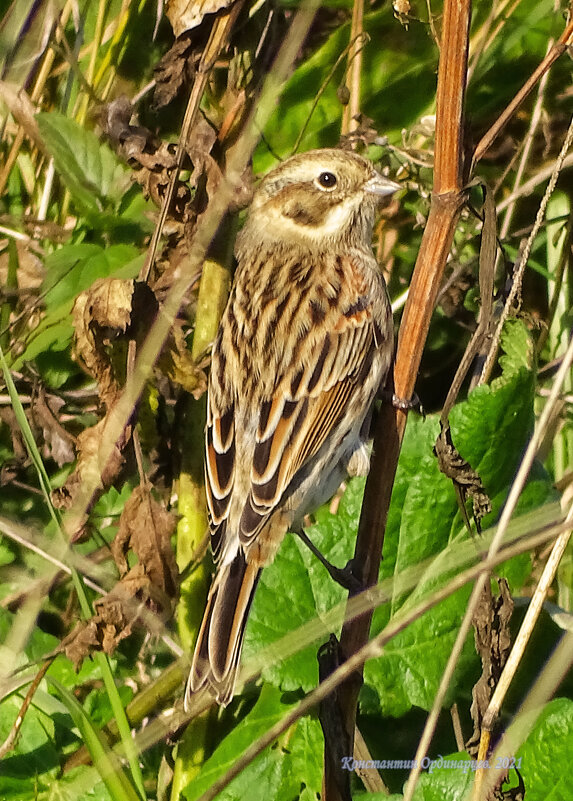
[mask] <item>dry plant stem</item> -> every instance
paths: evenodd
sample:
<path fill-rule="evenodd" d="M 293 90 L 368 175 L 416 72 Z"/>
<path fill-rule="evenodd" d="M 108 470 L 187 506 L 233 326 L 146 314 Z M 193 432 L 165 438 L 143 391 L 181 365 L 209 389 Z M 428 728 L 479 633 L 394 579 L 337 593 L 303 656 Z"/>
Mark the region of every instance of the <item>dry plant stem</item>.
<path fill-rule="evenodd" d="M 390 791 L 389 791 L 376 768 L 370 768 L 366 769 L 356 768 L 356 774 L 361 780 L 367 792 L 373 793 L 380 792 L 390 796 Z M 354 758 L 358 761 L 372 761 L 372 756 L 364 739 L 358 727 L 356 726 L 354 744 Z"/>
<path fill-rule="evenodd" d="M 434 18 L 434 14 L 432 13 L 431 2 L 430 0 L 426 0 L 426 4 L 428 16 L 428 21 L 432 37 L 439 52 L 440 48 L 440 39 L 437 31 L 435 25 Z"/>
<path fill-rule="evenodd" d="M 555 163 L 551 177 L 539 207 L 534 224 L 525 246 L 521 252 L 514 268 L 512 286 L 508 296 L 495 333 L 493 337 L 491 347 L 483 367 L 479 383 L 481 384 L 487 381 L 491 372 L 497 353 L 503 327 L 511 311 L 520 300 L 522 279 L 533 244 L 543 222 L 547 205 L 556 185 L 565 157 L 573 142 L 573 116 L 572 118 L 563 145 Z"/>
<path fill-rule="evenodd" d="M 558 568 L 559 564 L 571 535 L 571 529 L 561 534 L 555 542 L 540 579 L 530 602 L 519 632 L 513 646 L 483 720 L 483 728 L 491 731 L 497 719 L 506 694 L 522 657 Z M 566 519 L 569 524 L 573 524 L 573 507 L 571 507 Z"/>
<path fill-rule="evenodd" d="M 515 194 L 518 190 L 522 180 L 541 118 L 545 92 L 549 76 L 549 70 L 542 77 L 539 83 L 537 96 L 531 116 L 529 128 L 526 135 L 523 149 L 515 177 L 512 194 Z M 503 242 L 509 231 L 515 209 L 515 201 L 507 207 L 502 224 L 499 231 L 499 239 Z M 553 39 L 548 43 L 547 56 L 554 45 Z"/>
<path fill-rule="evenodd" d="M 516 200 L 521 197 L 530 195 L 538 186 L 549 178 L 553 172 L 555 164 L 551 164 L 537 171 L 529 180 L 524 183 L 516 190 L 497 204 L 497 209 L 498 215 Z M 573 167 L 573 154 L 569 154 L 564 160 L 562 166 L 563 170 Z"/>
<path fill-rule="evenodd" d="M 350 95 L 348 104 L 344 107 L 341 134 L 346 135 L 357 129 L 359 123 L 355 118 L 360 112 L 360 96 L 362 65 L 362 47 L 364 0 L 354 0 L 350 37 L 351 44 L 348 56 L 350 66 L 347 75 L 348 87 Z"/>
<path fill-rule="evenodd" d="M 48 562 L 52 564 L 60 570 L 68 575 L 72 575 L 72 570 L 62 561 L 25 538 L 13 524 L 9 519 L 0 518 L 0 529 L 1 533 L 19 544 L 40 556 Z M 99 585 L 83 574 L 82 579 L 85 585 L 102 595 L 105 595 L 105 590 Z"/>
<path fill-rule="evenodd" d="M 454 703 L 450 710 L 455 738 L 458 751 L 463 751 L 465 745 L 459 712 L 457 703 Z"/>
<path fill-rule="evenodd" d="M 573 634 L 567 632 L 563 636 L 528 695 L 523 704 L 515 716 L 511 726 L 507 729 L 490 759 L 490 764 L 495 764 L 499 758 L 514 756 L 521 745 L 527 738 L 539 716 L 569 670 L 573 661 Z M 474 801 L 490 798 L 495 785 L 498 771 L 494 770 L 485 771 L 481 770 L 475 775 L 482 777 L 483 783 L 480 795 L 473 795 Z"/>
<path fill-rule="evenodd" d="M 543 532 L 538 535 L 527 539 L 527 549 L 524 543 L 518 543 L 466 570 L 459 573 L 444 586 L 406 612 L 393 618 L 383 631 L 365 645 L 332 673 L 295 708 L 273 726 L 258 740 L 245 750 L 235 764 L 202 795 L 198 801 L 211 801 L 251 762 L 268 746 L 300 718 L 307 714 L 325 698 L 344 682 L 368 660 L 381 655 L 384 645 L 431 609 L 472 581 L 485 570 L 489 571 L 516 554 L 547 540 L 550 532 Z M 143 750 L 150 747 L 164 735 L 157 732 L 153 732 L 149 729 L 136 738 L 137 745 Z M 193 715 L 205 709 L 203 696 L 198 701 L 197 711 L 193 708 Z M 368 598 L 370 590 L 362 594 Z"/>
<path fill-rule="evenodd" d="M 323 81 L 314 99 L 305 121 L 298 135 L 290 155 L 294 155 L 298 150 L 303 139 L 312 116 L 319 102 L 337 69 L 341 62 L 346 58 L 350 59 L 350 53 L 353 52 L 355 56 L 360 52 L 370 38 L 363 32 L 360 36 L 350 42 L 338 57 Z"/>
<path fill-rule="evenodd" d="M 546 319 L 549 321 L 549 326 L 542 329 L 539 335 L 536 345 L 536 350 L 537 354 L 541 354 L 549 337 L 552 325 L 560 305 L 561 292 L 563 287 L 564 279 L 567 275 L 571 259 L 573 238 L 573 219 L 570 217 L 565 225 L 565 229 L 563 245 L 557 267 L 551 280 L 552 292 L 549 302 L 549 306 Z M 571 398 L 565 395 L 561 398 L 566 403 L 571 403 Z"/>
<path fill-rule="evenodd" d="M 548 423 L 551 419 L 554 407 L 559 402 L 561 389 L 569 373 L 573 359 L 573 337 L 572 337 L 562 363 L 556 376 L 552 389 L 521 463 L 500 518 L 495 536 L 490 546 L 488 553 L 491 557 L 497 553 L 505 531 L 510 521 L 532 466 L 539 447 L 546 435 Z M 484 770 L 476 770 L 473 799 L 477 801 L 482 797 L 480 789 L 484 781 Z M 478 758 L 485 758 L 486 745 L 489 741 L 489 731 L 482 728 L 482 738 Z M 482 584 L 490 578 L 488 572 L 484 572 L 476 584 Z M 470 604 L 465 616 L 474 614 L 474 607 Z"/>
<path fill-rule="evenodd" d="M 56 52 L 54 48 L 49 48 L 45 53 L 43 62 L 40 69 L 32 91 L 30 97 L 32 103 L 37 103 L 43 91 L 54 61 Z M 2 196 L 24 139 L 24 129 L 20 126 L 0 175 L 0 196 Z M 67 23 L 72 12 L 73 4 L 70 0 L 61 12 L 60 21 L 56 35 L 58 37 L 59 31 L 63 29 Z"/>
<path fill-rule="evenodd" d="M 144 466 L 142 449 L 138 431 L 135 427 L 132 435 L 132 439 L 138 472 L 140 484 L 142 488 L 148 488 L 149 484 Z M 127 363 L 127 377 L 132 375 L 135 361 L 136 351 L 136 343 L 134 339 L 130 339 L 128 346 Z"/>
<path fill-rule="evenodd" d="M 409 398 L 413 395 L 415 382 L 441 279 L 463 202 L 462 185 L 462 132 L 468 40 L 471 11 L 471 0 L 445 0 L 443 15 L 443 32 L 438 76 L 434 189 L 431 208 L 413 276 L 401 326 L 394 376 L 394 390 L 399 397 Z M 377 423 L 370 473 L 367 481 L 354 558 L 362 573 L 363 586 L 369 587 L 377 583 L 385 527 L 400 447 L 406 423 L 406 413 L 384 404 Z M 346 615 L 341 637 L 342 652 L 347 658 L 358 651 L 368 639 L 371 620 L 371 612 L 353 620 Z M 360 681 L 352 681 L 341 692 L 342 711 L 349 736 L 353 736 Z"/>
<path fill-rule="evenodd" d="M 422 762 L 427 753 L 437 725 L 439 715 L 454 672 L 473 622 L 473 616 L 466 614 L 462 622 L 451 651 L 430 712 L 425 724 L 424 729 L 417 748 L 414 760 L 415 767 L 410 772 L 404 794 L 404 801 L 411 801 L 416 787 L 417 782 L 422 770 Z M 482 593 L 484 583 L 478 579 L 470 595 L 469 607 L 474 608 L 477 604 Z"/>
<path fill-rule="evenodd" d="M 478 163 L 526 97 L 543 75 L 566 50 L 573 39 L 573 22 L 570 22 L 566 27 L 561 37 L 516 95 L 490 129 L 482 138 L 475 149 L 473 156 L 472 169 Z"/>
<path fill-rule="evenodd" d="M 32 701 L 34 695 L 40 683 L 53 661 L 53 657 L 46 660 L 36 675 L 26 694 L 20 710 L 10 731 L 7 738 L 0 746 L 0 760 L 2 760 L 15 746 L 27 711 Z"/>
<path fill-rule="evenodd" d="M 211 71 L 219 54 L 227 42 L 234 23 L 245 1 L 237 0 L 228 11 L 223 13 L 215 19 L 208 41 L 200 61 L 191 91 L 182 126 L 176 154 L 176 166 L 172 173 L 162 205 L 159 217 L 147 252 L 146 259 L 139 276 L 140 280 L 147 281 L 151 272 L 160 238 L 174 195 L 179 173 L 185 157 L 187 141 L 199 110 L 199 106 Z"/>

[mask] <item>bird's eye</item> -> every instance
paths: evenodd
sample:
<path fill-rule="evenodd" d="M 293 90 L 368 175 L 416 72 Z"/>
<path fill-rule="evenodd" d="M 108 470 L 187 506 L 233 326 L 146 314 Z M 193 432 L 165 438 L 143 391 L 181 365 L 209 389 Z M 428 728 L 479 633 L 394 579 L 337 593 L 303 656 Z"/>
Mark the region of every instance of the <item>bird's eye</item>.
<path fill-rule="evenodd" d="M 319 174 L 318 181 L 321 187 L 328 189 L 332 188 L 337 184 L 337 179 L 335 175 L 331 172 L 326 171 Z"/>

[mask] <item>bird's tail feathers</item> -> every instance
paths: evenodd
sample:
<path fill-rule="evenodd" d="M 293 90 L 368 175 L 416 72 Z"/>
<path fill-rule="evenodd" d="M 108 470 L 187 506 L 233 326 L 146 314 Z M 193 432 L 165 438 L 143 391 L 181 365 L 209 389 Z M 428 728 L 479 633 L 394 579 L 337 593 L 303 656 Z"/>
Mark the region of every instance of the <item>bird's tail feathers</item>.
<path fill-rule="evenodd" d="M 241 551 L 228 565 L 221 565 L 208 596 L 207 604 L 194 653 L 192 665 L 185 695 L 185 708 L 189 707 L 191 695 L 207 684 L 213 689 L 220 704 L 227 705 L 233 696 L 246 624 L 261 570 L 257 565 L 247 563 Z"/>

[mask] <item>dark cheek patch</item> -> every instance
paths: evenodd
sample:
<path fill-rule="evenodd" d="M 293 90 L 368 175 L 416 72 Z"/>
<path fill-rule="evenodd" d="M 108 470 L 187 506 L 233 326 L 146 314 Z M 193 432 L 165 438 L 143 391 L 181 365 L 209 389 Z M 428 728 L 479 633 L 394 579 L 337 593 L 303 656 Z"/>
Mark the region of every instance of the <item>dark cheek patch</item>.
<path fill-rule="evenodd" d="M 319 225 L 321 219 L 321 215 L 317 213 L 317 209 L 313 208 L 309 206 L 305 206 L 298 202 L 294 201 L 285 206 L 284 215 L 295 222 L 300 225 L 309 226 Z"/>

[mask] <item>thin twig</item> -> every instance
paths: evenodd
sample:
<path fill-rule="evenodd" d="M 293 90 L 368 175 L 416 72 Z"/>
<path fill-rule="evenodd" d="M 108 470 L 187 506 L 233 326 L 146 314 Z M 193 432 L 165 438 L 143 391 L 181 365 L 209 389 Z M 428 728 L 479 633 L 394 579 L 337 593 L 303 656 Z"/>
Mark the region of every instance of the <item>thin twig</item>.
<path fill-rule="evenodd" d="M 527 133 L 524 142 L 521 156 L 516 173 L 512 193 L 514 196 L 521 184 L 529 158 L 542 114 L 545 92 L 549 76 L 548 70 L 541 78 Z M 516 205 L 514 200 L 512 204 L 508 205 L 499 232 L 499 239 L 503 242 L 509 231 Z M 554 45 L 554 40 L 550 40 L 547 49 L 547 56 Z"/>
<path fill-rule="evenodd" d="M 496 207 L 498 214 L 504 210 L 517 199 L 532 194 L 538 186 L 546 181 L 552 175 L 554 168 L 554 162 L 536 172 L 530 179 L 525 182 L 514 192 L 499 202 Z M 568 169 L 573 167 L 573 154 L 569 154 L 563 161 L 562 170 Z"/>
<path fill-rule="evenodd" d="M 320 100 L 338 67 L 345 57 L 351 58 L 350 53 L 352 50 L 355 58 L 365 45 L 369 38 L 366 34 L 362 33 L 357 38 L 349 43 L 339 55 L 331 69 L 327 74 L 314 99 L 308 114 L 293 146 L 291 153 L 292 156 L 297 152 L 315 110 Z"/>
<path fill-rule="evenodd" d="M 5 741 L 0 746 L 0 762 L 15 746 L 27 711 L 32 701 L 34 695 L 41 681 L 54 660 L 54 657 L 46 660 L 36 675 L 27 692 L 19 712 Z"/>
<path fill-rule="evenodd" d="M 3 535 L 40 556 L 59 570 L 70 576 L 72 575 L 72 571 L 70 567 L 59 559 L 33 543 L 19 532 L 18 527 L 9 520 L 5 518 L 0 518 L 0 529 Z M 107 591 L 82 573 L 82 577 L 84 584 L 103 596 Z"/>
<path fill-rule="evenodd" d="M 572 531 L 569 529 L 562 533 L 553 545 L 551 552 L 530 602 L 509 656 L 483 719 L 482 727 L 491 731 L 497 719 L 506 694 L 513 679 L 551 586 L 561 560 L 571 536 Z M 573 523 L 573 505 L 569 510 L 566 520 L 569 524 Z"/>
<path fill-rule="evenodd" d="M 565 157 L 573 142 L 573 118 L 572 116 L 564 142 L 555 163 L 550 180 L 540 204 L 533 227 L 526 243 L 514 268 L 512 285 L 506 301 L 486 360 L 480 378 L 480 384 L 487 381 L 491 372 L 497 353 L 503 327 L 512 310 L 520 299 L 523 276 L 533 244 L 544 220 L 547 205 L 556 185 Z"/>
<path fill-rule="evenodd" d="M 511 118 L 542 76 L 567 49 L 573 39 L 573 22 L 570 22 L 566 27 L 561 37 L 537 68 L 528 79 L 493 125 L 482 138 L 476 147 L 473 156 L 472 169 L 478 163 Z"/>

